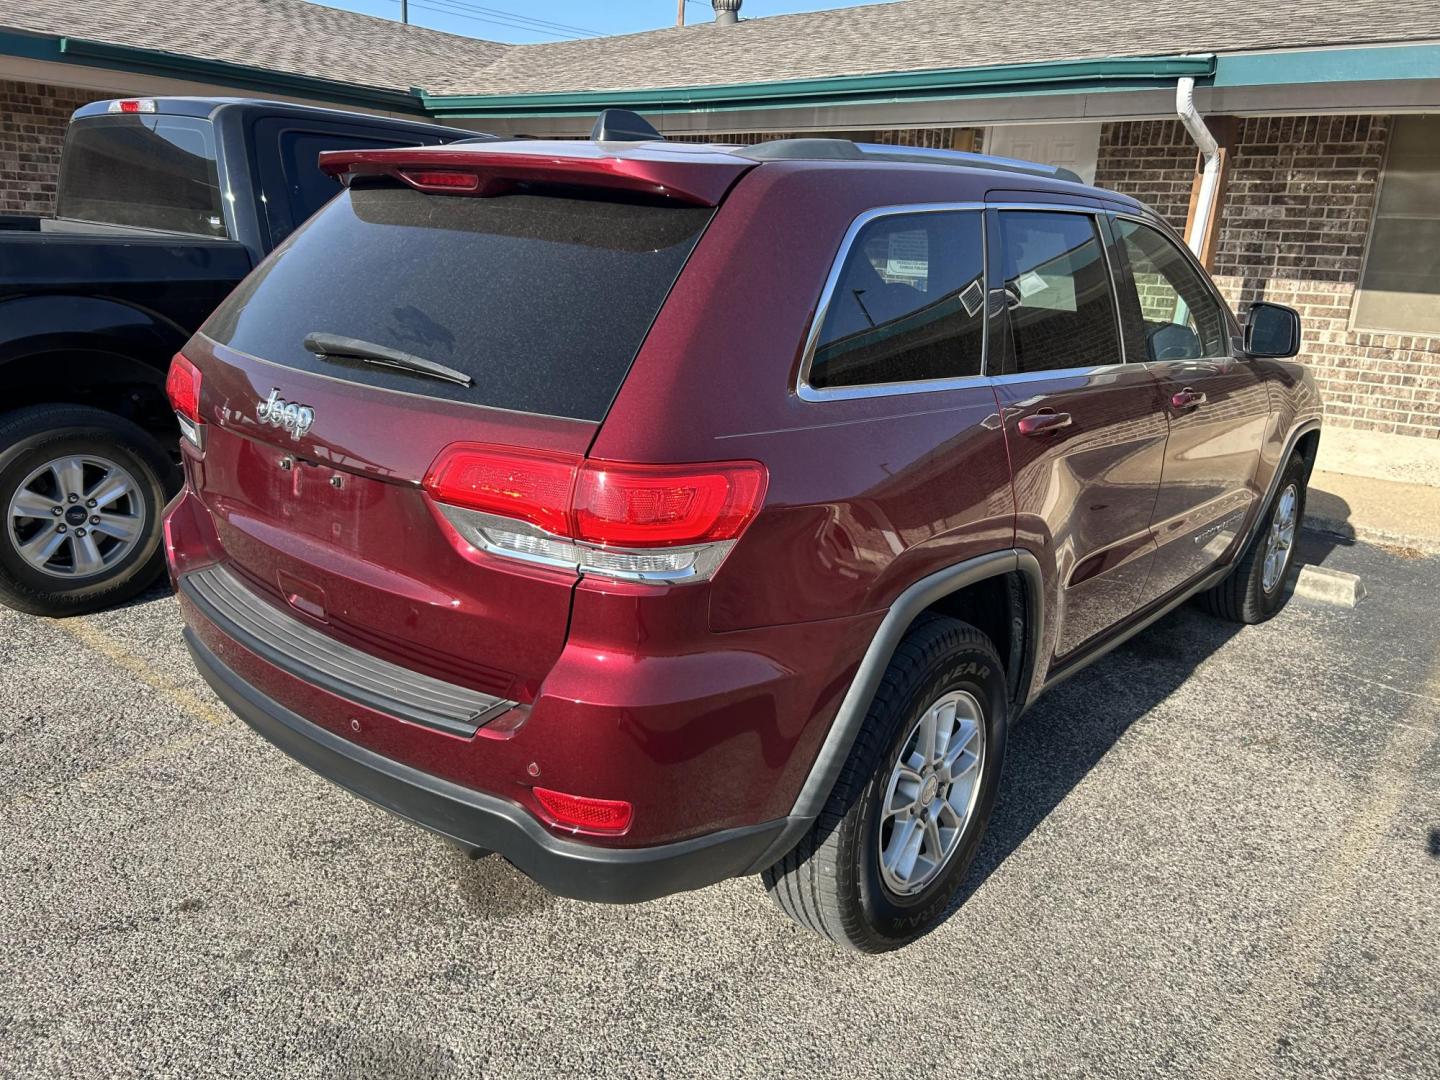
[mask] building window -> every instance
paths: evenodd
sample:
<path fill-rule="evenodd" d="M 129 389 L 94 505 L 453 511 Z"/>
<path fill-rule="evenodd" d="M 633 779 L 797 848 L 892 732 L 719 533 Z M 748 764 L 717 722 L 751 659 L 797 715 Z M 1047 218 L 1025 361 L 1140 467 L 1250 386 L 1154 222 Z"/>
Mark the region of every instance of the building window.
<path fill-rule="evenodd" d="M 1421 334 L 1440 335 L 1440 116 L 1395 117 L 1388 161 L 1381 185 L 1367 258 L 1355 304 L 1354 323 L 1359 328 Z"/>

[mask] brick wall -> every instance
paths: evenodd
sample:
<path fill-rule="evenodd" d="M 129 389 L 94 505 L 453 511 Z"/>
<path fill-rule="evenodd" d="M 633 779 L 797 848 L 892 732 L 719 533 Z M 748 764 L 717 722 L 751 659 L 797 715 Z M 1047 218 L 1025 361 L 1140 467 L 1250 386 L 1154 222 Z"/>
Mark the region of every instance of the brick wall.
<path fill-rule="evenodd" d="M 1336 425 L 1435 438 L 1440 436 L 1440 338 L 1351 329 L 1349 323 L 1385 154 L 1389 120 L 1382 116 L 1251 118 L 1239 122 L 1215 258 L 1215 281 L 1239 311 L 1254 300 L 1266 299 L 1295 306 L 1303 316 L 1306 346 L 1301 358 L 1311 365 L 1325 400 L 1328 420 Z M 1184 227 L 1196 154 L 1179 121 L 1107 124 L 1102 131 L 1097 183 L 1145 199 L 1178 228 Z"/>
<path fill-rule="evenodd" d="M 868 131 L 850 131 L 833 133 L 835 137 L 849 138 L 859 142 L 868 142 L 935 149 L 960 149 L 975 152 L 982 150 L 983 128 L 925 128 L 921 129 L 892 129 Z M 780 139 L 826 137 L 832 133 L 772 133 L 709 134 L 673 134 L 665 136 L 668 141 L 698 143 L 716 142 L 729 144 L 746 145 Z"/>
<path fill-rule="evenodd" d="M 0 214 L 53 214 L 62 140 L 69 117 L 77 107 L 96 98 L 95 92 L 4 80 L 0 80 Z"/>

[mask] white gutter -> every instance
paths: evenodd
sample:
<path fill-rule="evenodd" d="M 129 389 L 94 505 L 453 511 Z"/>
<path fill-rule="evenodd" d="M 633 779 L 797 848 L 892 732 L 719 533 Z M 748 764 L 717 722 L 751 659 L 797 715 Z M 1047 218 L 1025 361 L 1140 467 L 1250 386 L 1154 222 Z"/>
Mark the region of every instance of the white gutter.
<path fill-rule="evenodd" d="M 1189 76 L 1178 79 L 1176 97 L 1176 111 L 1203 158 L 1202 177 L 1193 220 L 1186 241 L 1198 258 L 1201 254 L 1204 240 L 1214 212 L 1220 170 L 1219 147 L 1193 102 L 1195 80 Z"/>

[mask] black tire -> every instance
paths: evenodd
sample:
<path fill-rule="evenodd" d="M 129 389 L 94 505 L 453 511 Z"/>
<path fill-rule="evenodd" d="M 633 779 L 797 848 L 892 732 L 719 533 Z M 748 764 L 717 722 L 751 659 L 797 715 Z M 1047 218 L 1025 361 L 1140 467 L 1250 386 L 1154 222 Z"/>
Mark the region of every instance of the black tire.
<path fill-rule="evenodd" d="M 93 611 L 126 600 L 150 586 L 164 569 L 161 517 L 168 495 L 179 488 L 179 471 L 156 439 L 132 422 L 105 411 L 84 406 L 49 404 L 23 408 L 0 418 L 0 601 L 20 611 L 43 616 L 68 616 Z M 49 461 L 69 455 L 92 455 L 120 466 L 133 477 L 145 513 L 144 526 L 133 546 L 103 571 L 74 580 L 53 576 L 33 567 L 20 553 L 18 531 L 35 526 L 12 522 L 9 512 L 11 501 L 29 475 Z"/>
<path fill-rule="evenodd" d="M 1294 532 L 1296 541 L 1304 515 L 1308 475 L 1307 463 L 1298 455 L 1293 455 L 1285 465 L 1274 497 L 1265 509 L 1261 525 L 1231 572 L 1218 584 L 1197 597 L 1197 602 L 1202 609 L 1219 618 L 1236 623 L 1251 625 L 1268 620 L 1280 611 L 1288 600 L 1286 577 L 1293 563 L 1293 545 L 1283 568 L 1270 590 L 1265 588 L 1264 579 L 1267 542 L 1287 488 L 1293 486 L 1295 490 Z"/>
<path fill-rule="evenodd" d="M 856 952 L 875 953 L 900 948 L 934 928 L 945 917 L 974 857 L 995 803 L 1008 726 L 1007 674 L 990 639 L 966 623 L 939 616 L 924 616 L 911 628 L 896 651 L 832 793 L 812 829 L 790 853 L 761 876 L 773 901 L 800 925 Z M 981 707 L 984 744 L 974 805 L 957 843 L 932 880 L 912 896 L 899 896 L 884 882 L 880 869 L 882 834 L 881 808 L 892 772 L 927 707 L 951 691 L 965 691 Z"/>

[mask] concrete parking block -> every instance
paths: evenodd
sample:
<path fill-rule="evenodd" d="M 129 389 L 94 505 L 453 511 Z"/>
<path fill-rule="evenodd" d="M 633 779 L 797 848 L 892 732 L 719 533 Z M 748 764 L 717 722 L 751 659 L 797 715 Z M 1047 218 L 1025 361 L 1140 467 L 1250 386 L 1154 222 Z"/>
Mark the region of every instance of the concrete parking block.
<path fill-rule="evenodd" d="M 1360 575 L 1311 564 L 1301 566 L 1294 575 L 1293 595 L 1306 600 L 1347 608 L 1354 608 L 1367 594 Z"/>

